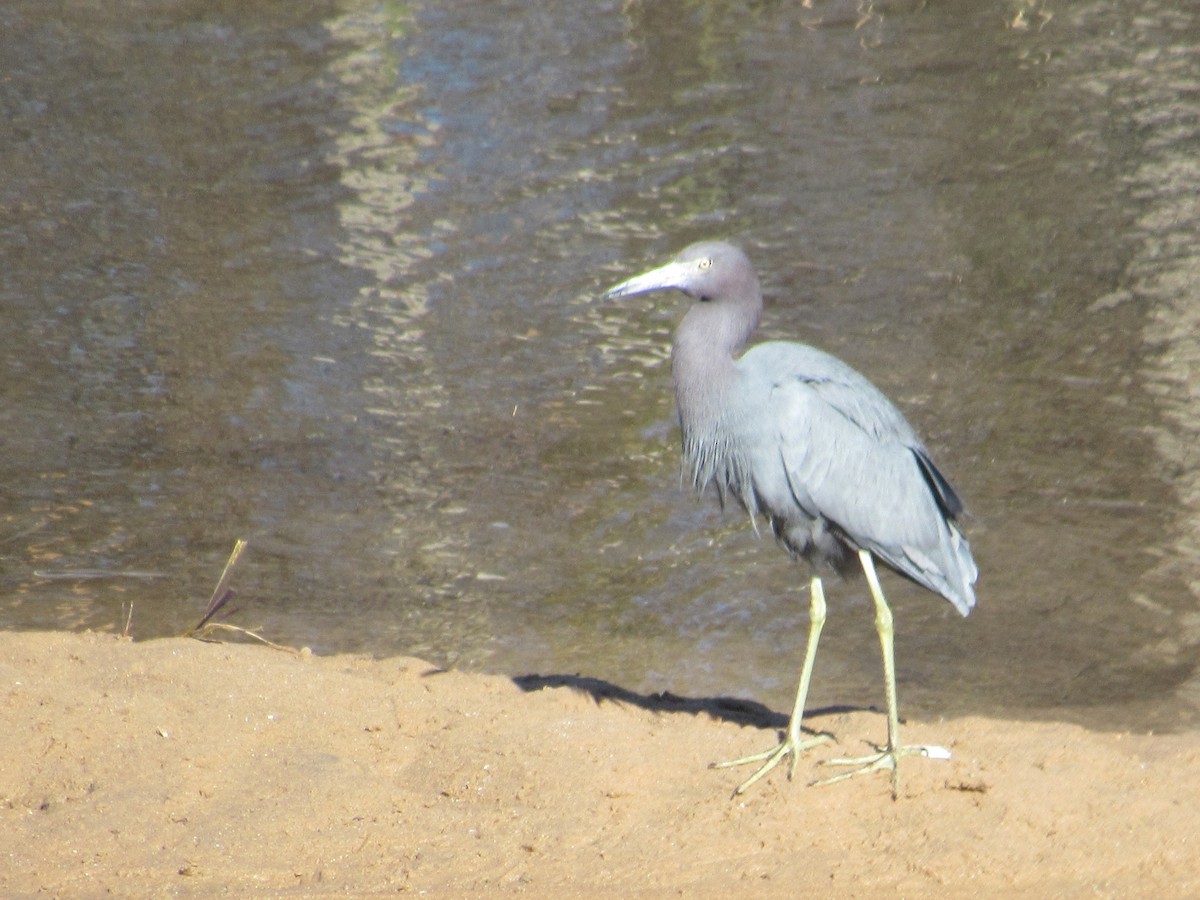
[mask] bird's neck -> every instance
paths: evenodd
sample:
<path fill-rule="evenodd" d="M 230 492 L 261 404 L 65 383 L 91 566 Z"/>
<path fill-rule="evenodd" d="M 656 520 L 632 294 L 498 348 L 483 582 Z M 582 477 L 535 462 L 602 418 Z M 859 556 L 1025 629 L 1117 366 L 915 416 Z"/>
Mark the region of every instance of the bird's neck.
<path fill-rule="evenodd" d="M 714 302 L 697 302 L 691 306 L 676 332 L 672 349 L 672 368 L 674 385 L 681 418 L 685 425 L 691 420 L 708 420 L 719 413 L 727 402 L 727 393 L 735 377 L 735 358 L 745 346 L 757 326 L 761 312 L 761 298 L 756 291 L 751 301 L 731 305 L 728 301 Z"/>
<path fill-rule="evenodd" d="M 677 330 L 672 350 L 672 372 L 682 434 L 685 465 L 698 489 L 714 478 L 723 484 L 731 479 L 724 472 L 735 449 L 730 443 L 732 425 L 738 414 L 736 385 L 738 376 L 735 360 L 757 325 L 761 309 L 761 300 L 757 292 L 749 298 L 755 301 L 732 306 L 727 302 L 698 302 L 691 307 Z"/>

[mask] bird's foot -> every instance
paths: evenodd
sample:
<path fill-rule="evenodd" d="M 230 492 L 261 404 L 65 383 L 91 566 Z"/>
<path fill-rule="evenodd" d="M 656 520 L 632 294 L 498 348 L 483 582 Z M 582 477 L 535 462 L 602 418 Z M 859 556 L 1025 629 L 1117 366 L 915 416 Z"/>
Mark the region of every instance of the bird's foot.
<path fill-rule="evenodd" d="M 882 748 L 876 753 L 862 757 L 850 758 L 841 758 L 824 761 L 823 765 L 856 767 L 851 770 L 828 778 L 814 781 L 811 785 L 826 785 L 849 779 L 861 775 L 882 771 L 890 771 L 893 799 L 897 798 L 899 793 L 899 759 L 904 756 L 918 756 L 934 759 L 951 759 L 950 751 L 942 747 L 934 745 L 906 745 L 906 746 Z"/>
<path fill-rule="evenodd" d="M 737 759 L 709 764 L 712 769 L 730 768 L 760 762 L 764 764 L 734 790 L 735 796 L 743 793 L 768 773 L 786 757 L 791 757 L 788 773 L 789 780 L 794 777 L 796 766 L 801 753 L 820 744 L 829 742 L 834 738 L 826 733 L 819 733 L 811 738 L 801 740 L 798 735 L 789 734 L 777 746 L 762 752 Z"/>

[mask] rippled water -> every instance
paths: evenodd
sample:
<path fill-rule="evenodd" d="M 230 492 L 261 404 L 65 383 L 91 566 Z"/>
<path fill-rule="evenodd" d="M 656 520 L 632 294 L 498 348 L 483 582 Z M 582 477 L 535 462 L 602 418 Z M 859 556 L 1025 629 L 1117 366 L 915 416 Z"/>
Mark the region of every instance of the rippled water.
<path fill-rule="evenodd" d="M 752 532 L 743 516 L 692 499 L 680 485 L 666 355 L 686 298 L 662 295 L 601 304 L 601 290 L 704 236 L 739 240 L 760 267 L 769 303 L 762 335 L 812 341 L 860 367 L 907 411 L 972 509 L 968 527 L 982 572 L 979 609 L 965 622 L 944 602 L 892 578 L 902 708 L 906 711 L 1054 716 L 1122 728 L 1194 726 L 1200 716 L 1198 403 L 1200 22 L 1172 5 L 975 0 L 953 4 L 714 2 L 160 3 L 54 8 L 25 0 L 1 9 L 0 298 L 5 312 L 0 513 L 0 626 L 121 630 L 131 607 L 134 636 L 174 634 L 196 621 L 236 537 L 251 543 L 235 574 L 239 623 L 322 652 L 408 653 L 494 672 L 584 673 L 638 691 L 740 695 L 787 708 L 806 631 L 806 572 Z M 881 702 L 871 608 L 861 582 L 830 585 L 831 612 L 812 694 L 814 704 Z"/>

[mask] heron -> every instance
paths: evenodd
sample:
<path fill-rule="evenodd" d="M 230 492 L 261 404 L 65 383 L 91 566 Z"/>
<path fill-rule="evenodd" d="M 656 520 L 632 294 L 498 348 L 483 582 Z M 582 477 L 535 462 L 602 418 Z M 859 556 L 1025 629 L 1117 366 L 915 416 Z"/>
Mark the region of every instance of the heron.
<path fill-rule="evenodd" d="M 899 796 L 899 759 L 911 755 L 945 759 L 951 755 L 941 746 L 900 744 L 893 642 L 893 618 L 876 570 L 875 561 L 949 601 L 965 617 L 974 608 L 978 572 L 969 545 L 957 524 L 964 504 L 903 415 L 865 376 L 830 354 L 799 342 L 769 341 L 745 349 L 760 320 L 764 302 L 758 276 L 744 250 L 724 242 L 700 242 L 687 247 L 669 263 L 614 286 L 603 295 L 609 299 L 675 288 L 694 300 L 674 334 L 671 353 L 672 377 L 681 432 L 684 473 L 699 494 L 713 487 L 722 504 L 731 496 L 747 511 L 756 531 L 761 516 L 788 554 L 811 563 L 809 631 L 796 696 L 786 731 L 776 746 L 750 756 L 712 764 L 713 769 L 762 764 L 733 793 L 742 794 L 787 758 L 792 779 L 801 753 L 831 738 L 824 733 L 805 738 L 802 721 L 827 604 L 821 574 L 829 569 L 846 577 L 862 569 L 874 604 L 876 628 L 882 655 L 887 711 L 887 741 L 867 756 L 827 760 L 847 770 L 813 784 L 826 784 L 873 772 L 889 771 L 893 799 Z"/>

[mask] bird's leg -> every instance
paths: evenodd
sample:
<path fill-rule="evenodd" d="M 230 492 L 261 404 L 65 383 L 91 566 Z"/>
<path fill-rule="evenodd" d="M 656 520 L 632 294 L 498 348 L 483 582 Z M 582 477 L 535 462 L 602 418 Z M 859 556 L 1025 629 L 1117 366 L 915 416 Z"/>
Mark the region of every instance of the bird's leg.
<path fill-rule="evenodd" d="M 888 738 L 886 747 L 871 755 L 859 758 L 831 759 L 824 764 L 858 766 L 853 770 L 816 783 L 829 784 L 862 774 L 890 769 L 893 800 L 899 795 L 899 778 L 898 761 L 901 756 L 916 755 L 947 760 L 950 756 L 949 751 L 941 747 L 928 745 L 901 746 L 899 742 L 899 726 L 894 657 L 894 635 L 892 614 L 885 598 L 869 552 L 860 549 L 859 556 L 876 608 L 875 623 L 882 650 L 888 721 Z"/>
<path fill-rule="evenodd" d="M 800 753 L 805 750 L 831 739 L 825 734 L 820 734 L 804 741 L 801 736 L 801 726 L 820 634 L 826 618 L 826 604 L 820 577 L 814 577 L 811 582 L 810 597 L 810 629 L 797 694 L 785 737 L 777 746 L 761 753 L 729 761 L 711 764 L 710 768 L 725 768 L 760 762 L 764 763 L 754 774 L 735 789 L 735 795 L 743 793 L 775 767 L 783 758 L 790 755 L 789 778 L 793 778 Z"/>

